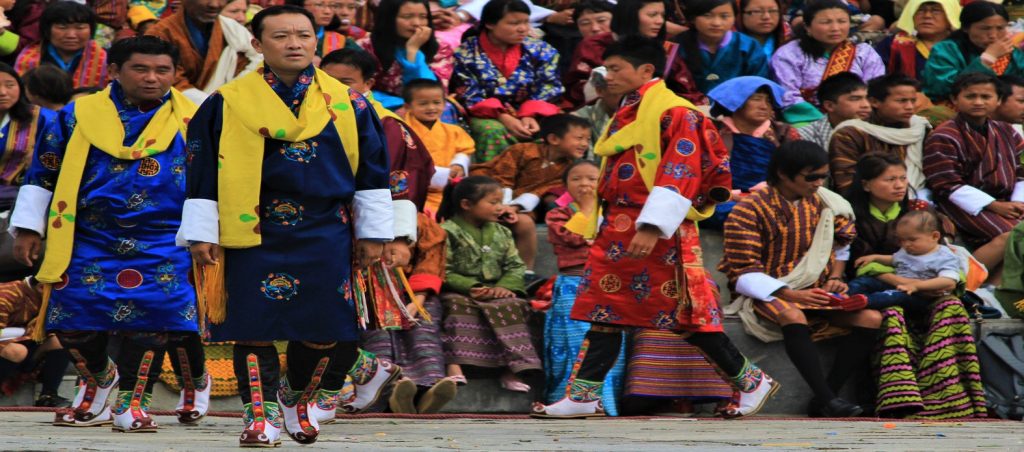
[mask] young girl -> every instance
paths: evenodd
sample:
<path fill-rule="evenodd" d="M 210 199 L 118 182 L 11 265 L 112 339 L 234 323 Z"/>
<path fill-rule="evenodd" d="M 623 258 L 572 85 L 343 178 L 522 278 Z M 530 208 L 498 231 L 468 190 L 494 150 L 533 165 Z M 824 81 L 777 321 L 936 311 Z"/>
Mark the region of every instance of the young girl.
<path fill-rule="evenodd" d="M 768 76 L 768 60 L 763 51 L 761 44 L 754 39 L 744 34 L 732 31 L 736 22 L 736 4 L 731 0 L 696 0 L 689 3 L 685 12 L 687 22 L 693 25 L 689 30 L 680 35 L 679 57 L 684 59 L 700 90 L 706 93 L 723 82 L 739 76 Z"/>
<path fill-rule="evenodd" d="M 766 57 L 770 57 L 778 47 L 786 43 L 790 38 L 792 33 L 787 21 L 783 20 L 783 15 L 785 8 L 781 0 L 741 0 L 739 4 L 741 19 L 736 21 L 736 29 L 758 41 L 761 45 Z"/>
<path fill-rule="evenodd" d="M 540 360 L 532 344 L 527 323 L 530 313 L 527 301 L 517 297 L 525 295 L 523 283 L 525 265 L 519 256 L 511 232 L 497 223 L 504 210 L 502 186 L 497 182 L 486 176 L 472 176 L 446 188 L 438 215 L 446 219 L 441 227 L 447 232 L 446 271 L 442 301 L 445 313 L 443 324 L 443 340 L 449 376 L 460 382 L 466 382 L 460 365 L 507 369 L 501 377 L 502 387 L 515 392 L 529 392 L 530 387 L 516 375 L 522 372 L 541 369 Z"/>
<path fill-rule="evenodd" d="M 579 160 L 567 169 L 562 180 L 574 202 L 551 210 L 546 217 L 548 228 L 548 239 L 553 246 L 558 263 L 559 273 L 554 285 L 552 305 L 546 316 L 544 332 L 546 387 L 546 403 L 553 403 L 565 397 L 565 389 L 573 375 L 573 367 L 586 333 L 591 328 L 589 323 L 570 319 L 570 315 L 582 277 L 590 243 L 580 235 L 566 229 L 566 223 L 584 221 L 594 214 L 596 203 L 596 190 L 599 173 L 598 165 L 588 160 Z M 602 396 L 605 412 L 612 416 L 618 415 L 618 401 L 621 393 L 625 364 L 624 353 L 620 353 L 615 365 L 605 378 Z"/>

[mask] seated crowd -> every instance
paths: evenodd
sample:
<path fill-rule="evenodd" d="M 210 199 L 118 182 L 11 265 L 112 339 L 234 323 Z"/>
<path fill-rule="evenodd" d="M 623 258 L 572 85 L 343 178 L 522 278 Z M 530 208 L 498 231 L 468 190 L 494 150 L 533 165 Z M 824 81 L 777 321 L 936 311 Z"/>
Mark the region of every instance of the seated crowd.
<path fill-rule="evenodd" d="M 398 240 L 385 248 L 386 257 L 408 273 L 406 304 L 413 321 L 401 329 L 363 331 L 359 352 L 384 379 L 349 370 L 344 390 L 318 392 L 316 416 L 363 412 L 436 413 L 476 376 L 497 375 L 503 390 L 539 394 L 534 414 L 545 418 L 692 412 L 703 403 L 727 418 L 751 413 L 743 389 L 760 371 L 720 333 L 725 315 L 739 316 L 747 333 L 765 342 L 778 342 L 811 391 L 807 414 L 822 417 L 882 416 L 953 419 L 988 416 L 964 293 L 996 293 L 1013 231 L 1024 221 L 1024 34 L 1012 34 L 1006 7 L 985 1 L 769 0 L 476 0 L 464 2 L 417 0 L 348 0 L 0 1 L 0 209 L 10 210 L 22 183 L 54 190 L 54 176 L 27 170 L 32 163 L 55 171 L 63 154 L 48 131 L 59 121 L 56 111 L 112 82 L 106 53 L 115 39 L 148 34 L 176 45 L 179 55 L 174 87 L 199 106 L 234 79 L 265 66 L 248 24 L 259 9 L 283 3 L 308 10 L 316 20 L 316 67 L 363 95 L 380 121 L 390 161 L 390 184 Z M 0 381 L 6 391 L 36 376 L 43 385 L 36 406 L 68 406 L 56 391 L 70 359 L 55 336 L 33 341 L 43 291 L 25 266 L 4 255 L 0 270 L 11 281 L 0 286 Z M 234 394 L 234 377 L 228 345 L 210 343 L 205 353 L 216 396 Z M 538 275 L 538 227 L 543 225 L 557 261 L 557 275 Z M 725 254 L 721 262 L 702 262 L 696 224 L 709 231 Z M 615 141 L 640 135 L 664 153 L 637 144 L 636 160 L 627 162 Z M 815 341 L 835 340 L 840 358 L 827 368 Z M 614 311 L 620 297 L 638 305 L 635 312 Z M 177 390 L 170 359 L 162 378 Z M 724 273 L 729 287 L 717 287 L 711 269 Z M 1008 315 L 1021 316 L 1014 299 L 1004 305 Z M 637 243 L 645 231 L 652 231 L 647 249 Z M 363 391 L 372 382 L 390 396 Z M 663 89 L 667 99 L 640 103 Z M 661 118 L 643 106 L 665 106 Z M 719 327 L 682 329 L 681 324 Z"/>

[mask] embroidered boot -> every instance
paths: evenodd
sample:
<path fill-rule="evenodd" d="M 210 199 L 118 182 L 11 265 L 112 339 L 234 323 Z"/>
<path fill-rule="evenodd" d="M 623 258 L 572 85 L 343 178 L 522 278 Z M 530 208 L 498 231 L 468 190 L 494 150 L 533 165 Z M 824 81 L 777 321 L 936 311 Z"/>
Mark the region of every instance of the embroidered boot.
<path fill-rule="evenodd" d="M 88 370 L 84 357 L 74 349 L 68 351 L 74 360 L 74 364 L 79 376 L 79 381 L 74 400 L 70 408 L 56 411 L 53 424 L 59 426 L 84 427 L 106 425 L 112 423 L 110 408 L 108 401 L 110 395 L 117 386 L 119 379 L 115 364 L 108 359 L 107 367 L 98 375 L 94 375 Z"/>
<path fill-rule="evenodd" d="M 312 408 L 315 403 L 314 396 L 329 362 L 330 358 L 324 357 L 319 362 L 307 386 L 300 391 L 292 390 L 286 377 L 282 379 L 278 394 L 278 399 L 284 418 L 284 425 L 290 437 L 295 441 L 301 444 L 311 444 L 316 441 L 319 433 L 319 425 L 315 416 L 311 415 Z"/>
<path fill-rule="evenodd" d="M 212 386 L 212 379 L 206 371 L 197 380 L 191 377 L 192 373 L 187 354 L 184 348 L 178 348 L 177 353 L 181 371 L 179 379 L 181 386 L 180 397 L 175 409 L 179 424 L 196 425 L 206 414 L 209 407 L 210 394 Z"/>
<path fill-rule="evenodd" d="M 335 417 L 341 395 L 341 390 L 329 390 L 321 388 L 316 393 L 315 401 L 311 406 L 310 411 L 312 415 L 320 425 L 334 423 L 336 419 Z"/>
<path fill-rule="evenodd" d="M 153 350 L 147 350 L 143 356 L 138 369 L 138 378 L 132 391 L 119 391 L 116 398 L 117 402 L 113 414 L 113 430 L 127 433 L 142 432 L 154 432 L 158 429 L 156 421 L 147 414 L 152 395 L 146 392 L 150 369 L 153 362 L 154 354 Z"/>
<path fill-rule="evenodd" d="M 728 379 L 733 385 L 736 391 L 734 395 L 734 402 L 723 413 L 723 417 L 734 418 L 753 415 L 760 411 L 769 399 L 777 392 L 781 385 L 758 367 L 747 359 L 744 365 L 743 369 L 739 374 Z"/>
<path fill-rule="evenodd" d="M 603 382 L 588 381 L 576 378 L 569 383 L 568 396 L 550 405 L 545 405 L 539 402 L 534 404 L 531 417 L 553 419 L 571 419 L 597 417 L 605 416 L 600 397 L 603 387 Z"/>
<path fill-rule="evenodd" d="M 395 364 L 377 359 L 372 353 L 359 349 L 359 355 L 349 374 L 352 378 L 355 388 L 355 399 L 343 406 L 344 411 L 351 414 L 358 413 L 376 404 L 386 389 L 401 376 L 401 368 Z"/>
<path fill-rule="evenodd" d="M 280 437 L 282 422 L 279 404 L 275 401 L 264 401 L 258 360 L 256 354 L 248 354 L 246 360 L 246 367 L 248 372 L 251 401 L 243 406 L 243 420 L 246 426 L 239 439 L 239 447 L 276 447 L 281 444 Z"/>

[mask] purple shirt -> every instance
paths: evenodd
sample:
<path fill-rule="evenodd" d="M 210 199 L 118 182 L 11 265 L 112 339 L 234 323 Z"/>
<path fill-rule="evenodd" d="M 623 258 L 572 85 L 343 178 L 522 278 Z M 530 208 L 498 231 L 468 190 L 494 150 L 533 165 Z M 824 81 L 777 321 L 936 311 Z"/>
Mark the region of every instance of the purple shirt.
<path fill-rule="evenodd" d="M 815 88 L 819 85 L 829 59 L 825 57 L 813 59 L 799 48 L 799 41 L 795 40 L 780 47 L 771 59 L 770 64 L 773 79 L 787 91 L 781 104 L 784 108 L 803 101 L 800 89 Z M 856 54 L 850 72 L 860 76 L 865 82 L 885 74 L 885 66 L 878 54 L 871 46 L 865 43 L 856 44 Z M 817 100 L 813 99 L 811 103 L 817 105 Z"/>

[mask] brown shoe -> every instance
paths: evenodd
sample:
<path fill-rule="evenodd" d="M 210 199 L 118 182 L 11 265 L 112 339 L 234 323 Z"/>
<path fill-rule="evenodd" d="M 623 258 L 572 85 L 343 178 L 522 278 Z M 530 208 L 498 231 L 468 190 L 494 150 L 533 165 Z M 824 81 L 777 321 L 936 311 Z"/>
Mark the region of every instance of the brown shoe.
<path fill-rule="evenodd" d="M 397 382 L 394 386 L 389 402 L 390 409 L 393 413 L 408 414 L 416 414 L 417 410 L 414 404 L 414 399 L 417 392 L 417 387 L 413 381 L 408 379 L 404 379 Z"/>
<path fill-rule="evenodd" d="M 425 393 L 417 405 L 417 409 L 420 414 L 424 414 L 437 413 L 456 396 L 458 384 L 450 379 L 446 378 L 440 380 Z"/>

